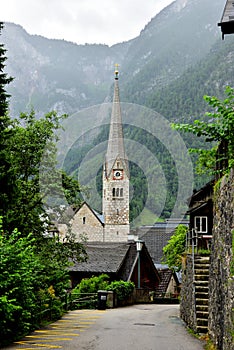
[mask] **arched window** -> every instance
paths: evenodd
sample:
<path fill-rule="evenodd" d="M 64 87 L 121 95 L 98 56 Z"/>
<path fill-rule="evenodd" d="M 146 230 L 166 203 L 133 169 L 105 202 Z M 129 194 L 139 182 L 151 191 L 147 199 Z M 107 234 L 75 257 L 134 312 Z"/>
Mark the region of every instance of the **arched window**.
<path fill-rule="evenodd" d="M 86 217 L 83 217 L 83 224 L 87 223 L 86 222 Z"/>
<path fill-rule="evenodd" d="M 119 188 L 116 188 L 116 194 L 115 192 L 116 197 L 119 197 Z"/>
<path fill-rule="evenodd" d="M 120 197 L 123 197 L 123 188 L 121 188 L 120 191 Z"/>

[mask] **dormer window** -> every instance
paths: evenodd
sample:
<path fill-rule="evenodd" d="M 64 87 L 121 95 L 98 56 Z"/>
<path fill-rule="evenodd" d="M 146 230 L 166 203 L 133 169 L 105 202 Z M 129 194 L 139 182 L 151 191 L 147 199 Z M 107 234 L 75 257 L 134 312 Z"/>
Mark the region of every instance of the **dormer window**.
<path fill-rule="evenodd" d="M 194 219 L 194 226 L 198 233 L 207 233 L 208 231 L 208 221 L 206 216 L 196 216 Z"/>

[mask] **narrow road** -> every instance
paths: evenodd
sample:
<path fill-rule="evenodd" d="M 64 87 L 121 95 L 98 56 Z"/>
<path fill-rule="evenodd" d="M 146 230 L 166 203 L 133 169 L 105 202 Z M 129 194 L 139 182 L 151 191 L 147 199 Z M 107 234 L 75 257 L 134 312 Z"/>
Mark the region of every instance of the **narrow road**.
<path fill-rule="evenodd" d="M 41 330 L 36 331 L 29 336 L 5 349 L 9 350 L 50 349 L 81 350 L 200 350 L 204 349 L 204 343 L 189 334 L 185 328 L 179 317 L 179 305 L 168 305 L 146 304 L 144 305 L 138 305 L 122 308 L 112 309 L 104 311 L 92 310 L 80 310 L 69 312 L 60 320 Z"/>

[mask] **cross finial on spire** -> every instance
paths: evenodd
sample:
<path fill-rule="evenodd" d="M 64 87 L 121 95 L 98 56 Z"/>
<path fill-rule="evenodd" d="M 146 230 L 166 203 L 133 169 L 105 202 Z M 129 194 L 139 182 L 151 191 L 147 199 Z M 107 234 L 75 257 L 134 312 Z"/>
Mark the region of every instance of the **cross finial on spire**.
<path fill-rule="evenodd" d="M 118 71 L 119 64 L 116 63 L 115 66 L 115 79 L 118 80 L 118 79 L 119 69 Z"/>

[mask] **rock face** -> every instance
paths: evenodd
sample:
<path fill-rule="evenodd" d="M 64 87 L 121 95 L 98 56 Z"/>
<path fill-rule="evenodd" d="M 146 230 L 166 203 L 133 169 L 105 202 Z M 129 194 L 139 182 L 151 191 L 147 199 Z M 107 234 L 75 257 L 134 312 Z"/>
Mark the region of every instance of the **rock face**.
<path fill-rule="evenodd" d="M 209 298 L 209 332 L 211 338 L 218 350 L 234 350 L 234 263 L 233 259 L 234 241 L 234 170 L 233 168 L 229 177 L 230 178 L 224 177 L 221 182 L 220 188 L 216 190 L 214 201 L 215 202 L 212 250 L 211 252 L 210 267 Z"/>

